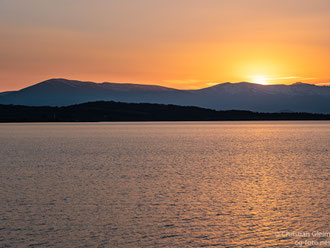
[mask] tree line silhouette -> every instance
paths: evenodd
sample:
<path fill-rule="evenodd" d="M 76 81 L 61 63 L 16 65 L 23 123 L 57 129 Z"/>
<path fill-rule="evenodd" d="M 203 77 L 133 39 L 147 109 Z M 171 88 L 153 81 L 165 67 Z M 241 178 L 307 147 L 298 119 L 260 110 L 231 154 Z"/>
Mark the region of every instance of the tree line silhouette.
<path fill-rule="evenodd" d="M 62 107 L 36 107 L 16 105 L 0 105 L 0 122 L 90 122 L 113 121 L 242 121 L 265 120 L 330 120 L 330 114 L 294 113 L 262 113 L 249 111 L 237 110 L 218 111 L 214 110 L 197 107 L 159 104 L 141 103 L 128 103 L 108 101 L 97 101 Z"/>

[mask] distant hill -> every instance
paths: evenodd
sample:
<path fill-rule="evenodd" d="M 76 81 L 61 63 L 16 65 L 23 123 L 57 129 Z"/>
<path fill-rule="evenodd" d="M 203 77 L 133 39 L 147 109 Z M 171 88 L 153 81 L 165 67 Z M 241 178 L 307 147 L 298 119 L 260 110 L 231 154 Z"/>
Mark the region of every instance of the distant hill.
<path fill-rule="evenodd" d="M 218 111 L 196 107 L 157 104 L 108 102 L 98 101 L 63 107 L 39 107 L 8 105 L 0 105 L 0 122 L 89 122 L 112 121 L 228 121 L 251 120 L 330 120 L 330 115 L 303 113 L 259 113 L 248 111 L 239 111 L 235 110 L 225 111 Z"/>
<path fill-rule="evenodd" d="M 240 83 L 228 83 L 220 84 L 210 87 L 197 90 L 181 90 L 159 86 L 135 84 L 107 83 L 82 82 L 78 81 L 63 79 L 51 79 L 14 92 L 7 92 L 0 94 L 0 104 L 11 104 L 33 106 L 65 106 L 92 101 L 115 101 L 137 103 L 145 102 L 150 103 L 169 104 L 195 106 L 217 110 L 227 110 L 236 109 L 263 112 L 278 112 L 283 110 L 290 112 L 330 113 L 330 86 L 319 86 L 308 84 L 298 83 L 290 85 L 261 85 L 244 82 Z"/>

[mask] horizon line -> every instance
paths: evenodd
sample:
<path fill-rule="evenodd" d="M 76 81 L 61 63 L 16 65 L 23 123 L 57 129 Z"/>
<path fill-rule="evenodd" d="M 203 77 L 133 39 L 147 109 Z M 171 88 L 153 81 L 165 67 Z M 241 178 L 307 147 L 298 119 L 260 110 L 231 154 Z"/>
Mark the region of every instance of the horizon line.
<path fill-rule="evenodd" d="M 138 85 L 149 86 L 154 86 L 161 87 L 178 90 L 199 90 L 214 87 L 218 85 L 227 84 L 240 84 L 244 83 L 249 84 L 264 86 L 289 86 L 297 84 L 302 84 L 322 87 L 323 86 L 330 86 L 330 82 L 326 83 L 306 83 L 298 81 L 294 83 L 289 84 L 281 83 L 273 83 L 265 84 L 249 82 L 248 81 L 232 82 L 228 81 L 220 83 L 214 82 L 206 82 L 204 83 L 208 86 L 200 88 L 189 88 L 181 89 L 173 87 L 165 86 L 161 84 L 154 84 L 152 83 L 150 84 L 134 82 L 135 83 L 125 82 L 117 82 L 105 81 L 101 82 L 97 81 L 83 80 L 71 79 L 60 77 L 53 77 L 55 78 L 50 78 L 27 86 L 16 90 L 12 90 L 0 91 L 0 93 L 13 92 L 22 90 L 43 83 L 45 83 L 52 80 L 59 80 L 72 81 L 84 83 L 105 84 L 103 83 L 120 84 Z"/>

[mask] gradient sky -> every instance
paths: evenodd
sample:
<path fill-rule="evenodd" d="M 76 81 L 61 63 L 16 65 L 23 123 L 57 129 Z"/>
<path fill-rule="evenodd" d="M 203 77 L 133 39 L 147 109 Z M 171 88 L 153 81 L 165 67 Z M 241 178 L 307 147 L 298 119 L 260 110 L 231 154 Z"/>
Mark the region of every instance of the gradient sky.
<path fill-rule="evenodd" d="M 81 80 L 156 84 L 179 88 L 202 88 L 216 83 L 245 81 L 269 84 L 280 83 L 293 83 L 298 81 L 319 84 L 330 83 L 330 0 L 174 0 L 8 0 L 0 0 L 0 91 L 15 90 L 50 78 L 57 77 Z"/>

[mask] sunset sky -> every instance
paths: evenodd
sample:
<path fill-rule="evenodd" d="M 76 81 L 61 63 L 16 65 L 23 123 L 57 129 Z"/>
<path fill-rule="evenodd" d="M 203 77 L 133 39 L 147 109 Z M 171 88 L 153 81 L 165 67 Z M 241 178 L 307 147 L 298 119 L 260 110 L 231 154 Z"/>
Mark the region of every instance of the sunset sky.
<path fill-rule="evenodd" d="M 246 81 L 266 84 L 303 82 L 319 84 L 326 84 L 330 82 L 330 0 L 162 0 L 4 0 L 0 0 L 0 91 L 16 90 L 50 78 L 56 77 L 99 82 L 122 82 L 155 84 L 178 88 L 203 88 L 217 83 Z"/>

